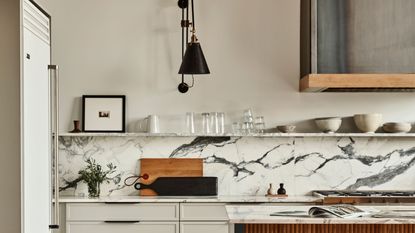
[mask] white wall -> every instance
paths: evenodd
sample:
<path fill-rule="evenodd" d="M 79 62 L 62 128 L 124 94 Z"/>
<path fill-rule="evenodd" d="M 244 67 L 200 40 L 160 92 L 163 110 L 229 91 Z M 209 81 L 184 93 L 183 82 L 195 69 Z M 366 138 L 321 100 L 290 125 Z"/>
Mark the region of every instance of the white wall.
<path fill-rule="evenodd" d="M 302 130 L 314 130 L 314 125 L 304 121 L 315 117 L 332 116 L 349 116 L 355 113 L 378 112 L 385 114 L 386 121 L 413 121 L 415 117 L 415 94 L 344 93 L 307 94 L 298 92 L 299 66 L 299 16 L 300 0 L 263 0 L 254 2 L 249 0 L 195 0 L 198 34 L 212 73 L 206 77 L 196 77 L 196 85 L 187 95 L 179 94 L 176 88 L 181 76 L 177 74 L 180 63 L 180 11 L 175 0 L 42 0 L 53 16 L 53 62 L 61 66 L 61 130 L 66 131 L 72 128 L 71 120 L 80 119 L 81 113 L 80 96 L 84 94 L 127 94 L 127 107 L 128 121 L 133 122 L 140 118 L 152 113 L 161 115 L 164 120 L 164 131 L 174 131 L 180 129 L 185 111 L 201 112 L 206 111 L 225 111 L 231 116 L 228 123 L 235 121 L 243 109 L 252 107 L 256 113 L 265 116 L 268 126 L 290 123 L 299 123 Z"/>
<path fill-rule="evenodd" d="M 0 128 L 2 129 L 0 135 L 0 175 L 1 179 L 0 184 L 2 188 L 0 194 L 0 232 L 15 233 L 20 232 L 20 196 L 20 119 L 20 56 L 19 5 L 19 1 L 13 0 L 2 0 L 0 3 L 0 29 L 1 33 L 0 40 L 0 107 L 1 111 L 0 120 Z"/>

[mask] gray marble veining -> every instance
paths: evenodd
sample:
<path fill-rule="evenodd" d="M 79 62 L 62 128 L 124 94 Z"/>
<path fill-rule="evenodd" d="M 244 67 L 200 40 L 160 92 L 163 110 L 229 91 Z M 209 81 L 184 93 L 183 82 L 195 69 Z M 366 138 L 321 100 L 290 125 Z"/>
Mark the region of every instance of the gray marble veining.
<path fill-rule="evenodd" d="M 99 163 L 104 165 L 111 162 L 117 166 L 117 171 L 112 178 L 109 184 L 102 184 L 102 195 L 134 195 L 138 192 L 131 187 L 124 186 L 124 178 L 139 173 L 139 158 L 204 158 L 204 172 L 206 176 L 217 176 L 219 180 L 219 195 L 264 195 L 270 183 L 285 183 L 288 193 L 292 195 L 303 195 L 313 189 L 415 189 L 415 141 L 410 138 L 339 137 L 283 138 L 229 137 L 113 137 L 68 137 L 62 136 L 60 140 L 60 158 L 59 167 L 61 179 L 61 193 L 71 195 L 86 194 L 86 184 L 77 181 L 78 171 L 85 166 L 85 159 L 92 157 Z"/>

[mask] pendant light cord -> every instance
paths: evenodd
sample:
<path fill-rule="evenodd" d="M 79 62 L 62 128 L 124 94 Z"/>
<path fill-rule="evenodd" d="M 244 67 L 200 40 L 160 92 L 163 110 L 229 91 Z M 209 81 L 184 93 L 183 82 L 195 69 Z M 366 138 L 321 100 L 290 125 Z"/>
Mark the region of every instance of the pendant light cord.
<path fill-rule="evenodd" d="M 195 17 L 194 14 L 195 16 L 194 9 L 194 2 L 195 1 L 191 0 L 192 15 L 192 24 L 193 34 L 195 31 Z"/>
<path fill-rule="evenodd" d="M 183 43 L 184 45 L 184 39 L 185 29 L 182 25 L 182 59 L 183 61 L 184 53 L 184 48 Z M 182 8 L 182 23 L 185 17 L 185 10 L 186 9 Z M 184 74 L 182 74 L 182 84 L 184 81 Z M 187 31 L 186 29 L 186 33 L 187 35 Z"/>
<path fill-rule="evenodd" d="M 184 28 L 182 24 L 182 59 L 184 58 L 185 48 L 185 46 L 187 46 L 189 39 L 189 33 L 188 26 L 187 22 L 189 22 L 189 9 L 187 6 L 186 8 L 182 8 L 182 23 L 185 19 L 185 14 L 186 16 L 186 24 Z M 186 82 L 185 81 L 185 76 L 186 75 L 182 74 L 182 83 Z M 186 39 L 186 44 L 185 42 Z"/>

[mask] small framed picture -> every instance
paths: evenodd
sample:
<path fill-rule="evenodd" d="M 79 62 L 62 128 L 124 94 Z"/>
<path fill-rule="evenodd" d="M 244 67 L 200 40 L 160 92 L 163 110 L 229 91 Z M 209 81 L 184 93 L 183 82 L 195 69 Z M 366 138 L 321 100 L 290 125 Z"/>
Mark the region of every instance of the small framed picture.
<path fill-rule="evenodd" d="M 123 95 L 83 95 L 82 98 L 82 109 L 83 107 L 82 116 L 83 127 L 82 125 L 83 132 L 125 132 L 125 101 L 126 97 Z"/>

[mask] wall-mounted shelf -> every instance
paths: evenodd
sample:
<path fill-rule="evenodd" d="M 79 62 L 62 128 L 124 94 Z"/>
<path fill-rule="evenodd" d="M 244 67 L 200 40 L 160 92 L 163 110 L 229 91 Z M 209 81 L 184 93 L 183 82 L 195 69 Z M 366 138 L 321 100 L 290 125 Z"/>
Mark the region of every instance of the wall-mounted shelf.
<path fill-rule="evenodd" d="M 294 137 L 292 138 L 313 137 L 364 137 L 403 138 L 415 138 L 415 133 L 399 133 L 395 134 L 387 133 L 333 133 L 329 134 L 325 133 L 277 133 L 255 134 L 244 135 L 240 134 L 234 134 L 212 135 L 195 134 L 181 133 L 159 133 L 155 134 L 149 133 L 62 133 L 58 136 L 65 137 L 247 137 L 270 138 L 287 138 Z"/>

